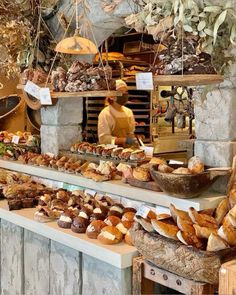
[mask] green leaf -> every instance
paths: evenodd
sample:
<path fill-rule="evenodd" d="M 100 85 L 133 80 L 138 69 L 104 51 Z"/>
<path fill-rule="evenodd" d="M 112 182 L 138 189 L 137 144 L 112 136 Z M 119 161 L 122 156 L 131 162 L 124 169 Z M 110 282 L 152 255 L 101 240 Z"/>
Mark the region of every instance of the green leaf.
<path fill-rule="evenodd" d="M 183 27 L 184 31 L 189 32 L 193 32 L 193 28 L 189 25 L 183 25 Z"/>
<path fill-rule="evenodd" d="M 174 0 L 173 8 L 174 10 L 174 14 L 177 14 L 179 6 L 179 0 Z"/>
<path fill-rule="evenodd" d="M 230 41 L 233 45 L 236 45 L 236 24 L 234 24 L 231 30 Z"/>
<path fill-rule="evenodd" d="M 227 14 L 227 10 L 226 10 L 222 12 L 217 19 L 215 23 L 213 34 L 214 40 L 214 45 L 216 42 L 217 36 L 219 27 L 223 24 L 226 18 Z"/>
<path fill-rule="evenodd" d="M 205 28 L 204 31 L 207 35 L 213 37 L 213 31 L 211 29 Z"/>
<path fill-rule="evenodd" d="M 207 21 L 203 20 L 198 24 L 198 29 L 197 27 L 198 31 L 202 31 L 206 26 L 206 22 Z"/>
<path fill-rule="evenodd" d="M 222 7 L 220 6 L 208 6 L 204 8 L 204 12 L 209 12 L 220 13 L 222 9 Z"/>

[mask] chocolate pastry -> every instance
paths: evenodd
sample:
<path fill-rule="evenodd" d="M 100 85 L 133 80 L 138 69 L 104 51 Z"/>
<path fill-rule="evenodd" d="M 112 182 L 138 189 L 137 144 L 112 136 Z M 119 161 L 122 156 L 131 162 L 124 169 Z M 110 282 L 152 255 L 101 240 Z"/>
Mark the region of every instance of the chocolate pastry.
<path fill-rule="evenodd" d="M 52 201 L 50 205 L 51 209 L 55 209 L 57 210 L 64 211 L 67 207 L 67 205 L 63 202 L 61 200 L 55 199 L 53 200 Z"/>
<path fill-rule="evenodd" d="M 109 213 L 107 214 L 110 216 L 112 216 L 113 215 L 118 217 L 121 218 L 123 213 L 123 208 L 124 208 L 122 204 L 114 204 L 110 209 Z"/>
<path fill-rule="evenodd" d="M 71 230 L 76 233 L 85 233 L 88 225 L 89 223 L 90 222 L 86 219 L 82 217 L 75 217 L 73 221 L 71 226 Z"/>
<path fill-rule="evenodd" d="M 26 199 L 22 199 L 22 207 L 25 208 L 33 208 L 34 206 L 34 199 L 30 198 L 24 198 Z"/>
<path fill-rule="evenodd" d="M 62 213 L 58 221 L 57 222 L 58 226 L 62 228 L 71 228 L 72 223 L 73 219 L 74 217 L 75 219 L 75 215 L 70 211 L 68 211 L 63 213 Z"/>
<path fill-rule="evenodd" d="M 70 198 L 70 196 L 69 192 L 68 192 L 64 190 L 59 190 L 56 195 L 57 199 L 60 200 L 65 203 L 69 203 L 68 202 Z"/>
<path fill-rule="evenodd" d="M 90 221 L 97 220 L 104 220 L 106 217 L 106 215 L 102 213 L 92 213 L 90 217 Z"/>
<path fill-rule="evenodd" d="M 137 210 L 131 207 L 127 207 L 123 209 L 123 213 L 130 212 L 132 212 L 136 213 L 137 211 Z"/>
<path fill-rule="evenodd" d="M 20 210 L 22 207 L 22 201 L 18 199 L 9 199 L 8 202 L 9 209 L 10 211 L 13 210 Z"/>

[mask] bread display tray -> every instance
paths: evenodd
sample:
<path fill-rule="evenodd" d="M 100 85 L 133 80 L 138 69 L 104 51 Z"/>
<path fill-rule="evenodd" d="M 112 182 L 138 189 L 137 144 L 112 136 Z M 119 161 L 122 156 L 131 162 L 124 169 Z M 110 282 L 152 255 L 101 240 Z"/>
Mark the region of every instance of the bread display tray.
<path fill-rule="evenodd" d="M 236 258 L 236 247 L 231 248 L 215 252 L 202 251 L 195 248 L 186 246 L 177 241 L 169 239 L 154 233 L 149 233 L 142 229 L 139 224 L 136 223 L 131 231 L 131 237 L 134 245 L 144 258 L 159 267 L 163 269 L 191 280 L 213 284 L 218 284 L 219 280 L 219 271 L 222 264 Z"/>

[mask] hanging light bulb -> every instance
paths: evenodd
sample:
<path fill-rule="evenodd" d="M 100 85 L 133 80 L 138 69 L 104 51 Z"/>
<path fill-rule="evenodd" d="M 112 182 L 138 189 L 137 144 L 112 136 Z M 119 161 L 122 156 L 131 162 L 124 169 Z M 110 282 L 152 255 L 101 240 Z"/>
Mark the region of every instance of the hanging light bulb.
<path fill-rule="evenodd" d="M 55 51 L 62 53 L 71 54 L 86 55 L 91 54 L 95 54 L 99 51 L 98 50 L 96 46 L 93 42 L 86 38 L 81 37 L 79 33 L 78 12 L 78 0 L 76 0 L 76 28 L 75 33 L 73 37 L 66 38 L 60 41 L 57 45 L 55 49 Z"/>

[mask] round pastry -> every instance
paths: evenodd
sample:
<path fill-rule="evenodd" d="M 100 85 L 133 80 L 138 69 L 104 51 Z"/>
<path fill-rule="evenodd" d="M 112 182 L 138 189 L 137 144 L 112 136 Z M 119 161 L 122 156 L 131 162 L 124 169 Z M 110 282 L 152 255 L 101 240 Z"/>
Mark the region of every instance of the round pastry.
<path fill-rule="evenodd" d="M 81 211 L 85 212 L 89 217 L 93 212 L 93 207 L 92 206 L 88 204 L 83 204 L 85 205 L 81 205 Z"/>
<path fill-rule="evenodd" d="M 106 217 L 106 215 L 102 213 L 92 213 L 90 217 L 90 221 L 97 220 L 104 220 Z"/>
<path fill-rule="evenodd" d="M 110 209 L 110 210 L 108 214 L 110 216 L 112 216 L 113 215 L 118 217 L 121 218 L 123 213 L 123 205 L 119 204 L 114 204 Z"/>
<path fill-rule="evenodd" d="M 151 180 L 151 176 L 149 170 L 141 167 L 137 167 L 133 169 L 133 177 L 138 180 L 140 181 L 147 182 Z"/>
<path fill-rule="evenodd" d="M 89 223 L 90 222 L 86 219 L 82 217 L 78 217 L 80 216 L 74 218 L 71 226 L 71 230 L 76 233 L 85 233 L 88 225 Z"/>
<path fill-rule="evenodd" d="M 121 220 L 124 221 L 126 221 L 133 222 L 135 214 L 134 212 L 128 212 L 124 213 Z"/>
<path fill-rule="evenodd" d="M 191 158 L 188 163 L 188 168 L 192 174 L 198 174 L 204 172 L 204 164 L 198 156 L 195 156 Z"/>
<path fill-rule="evenodd" d="M 134 212 L 135 213 L 138 211 L 134 208 L 130 207 L 127 207 L 123 209 L 123 213 L 130 212 Z"/>
<path fill-rule="evenodd" d="M 132 239 L 131 240 L 130 230 L 128 230 L 126 234 L 124 239 L 127 244 L 131 246 L 133 246 Z"/>
<path fill-rule="evenodd" d="M 121 242 L 123 238 L 123 235 L 116 227 L 112 226 L 105 226 L 107 227 L 102 228 L 101 233 L 97 236 L 98 239 L 101 243 L 109 245 L 116 244 Z"/>
<path fill-rule="evenodd" d="M 43 194 L 45 195 L 40 196 L 38 203 L 38 204 L 42 206 L 46 206 L 52 199 L 52 195 L 47 194 Z"/>
<path fill-rule="evenodd" d="M 81 207 L 84 207 L 88 209 L 91 215 L 91 213 L 92 213 L 94 208 L 93 205 L 89 204 L 90 203 L 86 203 Z"/>
<path fill-rule="evenodd" d="M 121 219 L 119 217 L 115 216 L 109 216 L 103 221 L 109 226 L 116 226 L 119 222 L 120 224 Z"/>
<path fill-rule="evenodd" d="M 122 149 L 124 150 L 120 153 L 119 157 L 121 160 L 125 160 L 125 161 L 129 160 L 130 157 L 132 152 L 133 152 L 133 149 L 129 148 L 125 148 L 127 149 Z"/>
<path fill-rule="evenodd" d="M 181 167 L 177 169 L 176 169 L 171 173 L 175 174 L 179 174 L 190 175 L 191 173 L 191 171 L 187 168 Z"/>
<path fill-rule="evenodd" d="M 46 207 L 42 207 L 38 209 L 39 210 L 35 212 L 34 217 L 35 220 L 42 223 L 49 222 L 53 220 L 54 220 L 51 216 L 51 214 L 50 209 L 49 209 Z"/>
<path fill-rule="evenodd" d="M 65 203 L 69 203 L 68 202 L 70 198 L 70 195 L 68 191 L 62 190 L 58 190 L 57 195 L 56 193 L 56 197 L 59 201 L 60 200 Z"/>
<path fill-rule="evenodd" d="M 9 199 L 8 202 L 9 209 L 10 211 L 13 210 L 18 210 L 22 208 L 22 201 L 18 199 Z"/>
<path fill-rule="evenodd" d="M 158 167 L 158 171 L 164 173 L 171 173 L 175 170 L 173 168 L 165 164 L 160 164 Z"/>
<path fill-rule="evenodd" d="M 78 216 L 86 219 L 89 220 L 90 216 L 91 215 L 87 214 L 84 210 L 81 210 L 78 215 Z"/>
<path fill-rule="evenodd" d="M 93 220 L 87 228 L 86 233 L 89 238 L 93 239 L 97 239 L 97 236 L 101 233 L 102 227 L 103 229 L 106 225 L 107 226 L 105 222 L 101 220 Z"/>
<path fill-rule="evenodd" d="M 62 214 L 61 215 L 58 221 L 57 222 L 58 226 L 62 228 L 71 228 L 72 222 L 73 221 L 72 214 L 70 213 L 66 213 L 66 212 Z"/>
<path fill-rule="evenodd" d="M 134 222 L 127 221 L 124 221 L 120 222 L 120 223 L 116 225 L 116 227 L 122 234 L 126 235 L 126 234 L 131 227 L 132 227 L 133 223 Z"/>

